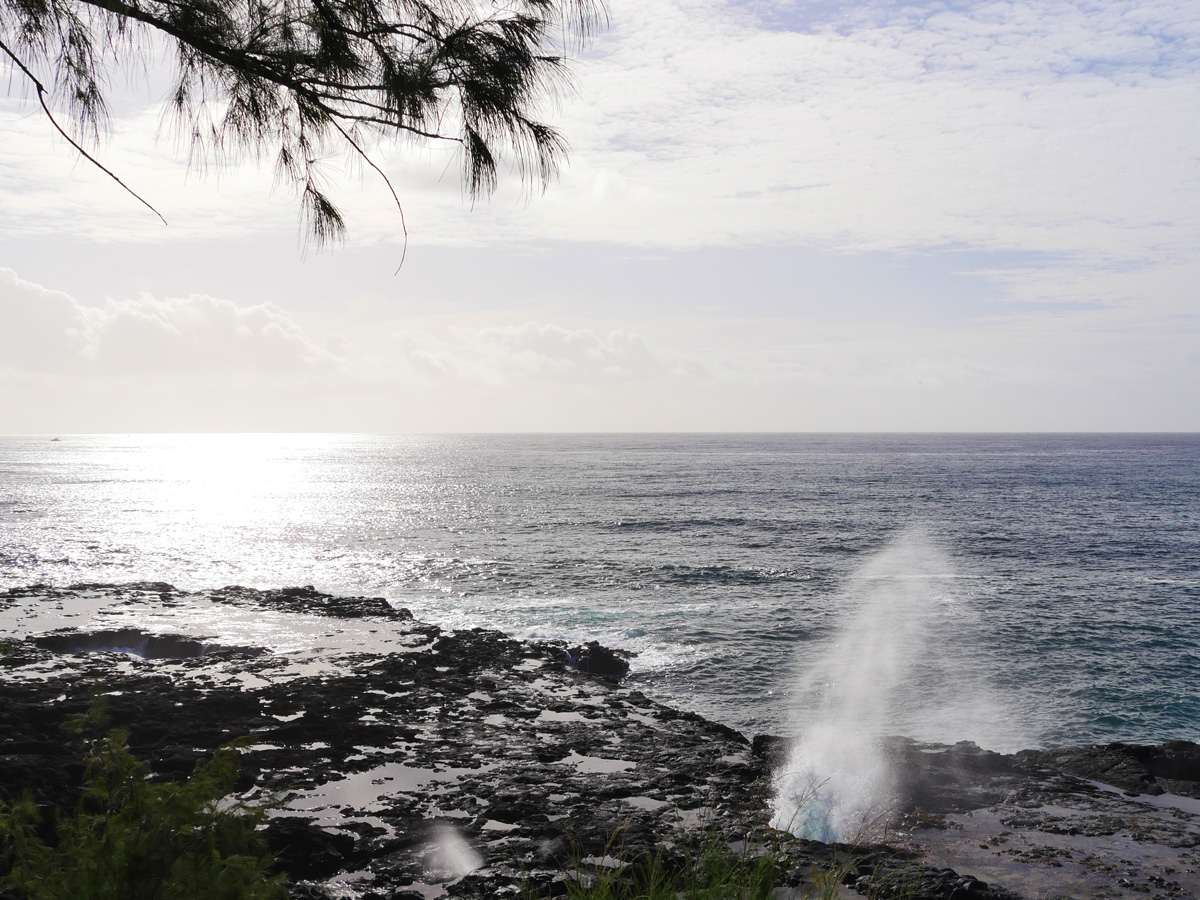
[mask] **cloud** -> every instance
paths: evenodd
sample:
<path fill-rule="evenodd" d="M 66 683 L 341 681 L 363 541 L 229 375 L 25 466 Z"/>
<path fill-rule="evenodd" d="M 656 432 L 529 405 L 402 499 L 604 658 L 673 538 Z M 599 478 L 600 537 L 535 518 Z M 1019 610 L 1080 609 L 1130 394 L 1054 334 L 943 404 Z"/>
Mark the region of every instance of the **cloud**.
<path fill-rule="evenodd" d="M 453 328 L 441 338 L 429 332 L 404 331 L 396 336 L 414 370 L 425 375 L 496 384 L 520 380 L 571 382 L 645 380 L 664 377 L 704 375 L 704 366 L 686 357 L 655 347 L 639 334 L 617 330 L 602 336 L 587 328 L 571 329 L 552 324 L 527 323 L 519 326 L 498 326 L 474 329 Z"/>
<path fill-rule="evenodd" d="M 200 294 L 182 298 L 158 298 L 147 294 L 119 300 L 107 298 L 102 306 L 84 306 L 67 294 L 23 280 L 11 269 L 0 268 L 0 367 L 19 372 L 85 376 L 215 376 L 242 378 L 258 375 L 311 376 L 328 380 L 388 385 L 414 376 L 503 385 L 514 381 L 611 382 L 704 375 L 704 367 L 690 357 L 655 346 L 639 333 L 617 329 L 605 333 L 547 323 L 463 327 L 450 319 L 435 330 L 406 329 L 396 333 L 392 343 L 365 348 L 339 334 L 320 340 L 306 332 L 287 312 L 270 303 L 245 305 Z"/>
<path fill-rule="evenodd" d="M 231 302 L 202 295 L 162 299 L 146 295 L 122 300 L 108 299 L 103 307 L 82 306 L 68 295 L 20 279 L 13 270 L 0 268 L 0 359 L 5 367 L 25 371 L 115 375 L 277 373 L 299 373 L 323 370 L 341 364 L 341 358 L 315 342 L 286 313 L 270 304 L 239 306 Z"/>
<path fill-rule="evenodd" d="M 0 366 L 19 370 L 36 370 L 57 369 L 78 358 L 83 342 L 81 336 L 87 325 L 83 309 L 67 294 L 21 280 L 12 270 L 0 267 Z"/>
<path fill-rule="evenodd" d="M 618 30 L 602 67 L 586 73 L 585 90 L 601 120 L 579 125 L 588 138 L 612 150 L 588 161 L 607 164 L 647 193 L 635 216 L 625 208 L 621 226 L 631 239 L 681 242 L 803 240 L 846 249 L 891 249 L 965 242 L 978 247 L 1127 253 L 1140 236 L 1131 227 L 1162 220 L 1194 222 L 1197 176 L 1194 135 L 1184 129 L 1200 95 L 1194 79 L 1152 64 L 1138 48 L 1154 37 L 1134 31 L 1119 18 L 1072 6 L 1035 4 L 974 5 L 951 15 L 926 6 L 922 16 L 861 16 L 840 27 L 769 31 L 719 3 L 655 3 L 640 10 L 615 9 Z M 770 191 L 777 186 L 822 185 L 799 196 Z M 1093 59 L 1104 56 L 1112 71 L 1098 72 Z M 617 222 L 600 216 L 595 227 L 613 229 Z M 564 197 L 551 197 L 549 205 L 567 205 Z"/>
<path fill-rule="evenodd" d="M 1186 429 L 1200 426 L 1194 396 L 1200 380 L 1199 322 L 1188 308 L 1166 301 L 1142 310 L 1096 304 L 1041 308 L 1013 303 L 992 316 L 933 322 L 886 318 L 863 321 L 716 310 L 692 318 L 647 319 L 635 330 L 618 321 L 582 320 L 561 309 L 553 322 L 488 311 L 455 310 L 436 317 L 406 318 L 386 298 L 348 339 L 304 329 L 290 311 L 265 304 L 240 304 L 198 295 L 183 299 L 136 298 L 88 306 L 0 269 L 0 428 L 16 431 L 149 430 L 551 431 L 556 430 L 829 430 Z M 1194 274 L 1181 269 L 1171 280 L 1194 284 Z"/>
<path fill-rule="evenodd" d="M 1187 252 L 1200 238 L 1200 169 L 1192 111 L 1200 106 L 1200 22 L 1178 2 L 1078 2 L 854 3 L 727 3 L 720 0 L 613 0 L 610 28 L 577 65 L 580 95 L 549 115 L 572 142 L 571 163 L 559 185 L 530 204 L 517 202 L 514 190 L 469 210 L 458 188 L 453 149 L 384 145 L 371 150 L 399 187 L 412 230 L 421 240 L 457 244 L 576 240 L 668 247 L 794 242 L 841 251 L 907 249 L 951 244 L 1114 258 L 1168 259 Z M 182 166 L 153 144 L 158 114 L 143 107 L 117 122 L 106 158 L 118 171 L 137 175 L 139 190 L 163 208 L 173 225 L 165 230 L 63 146 L 47 154 L 47 126 L 34 114 L 0 133 L 1 151 L 23 163 L 7 168 L 20 183 L 0 194 L 7 222 L 124 238 L 134 227 L 140 239 L 175 240 L 262 228 L 294 230 L 295 210 L 290 197 L 271 197 L 269 173 L 250 166 L 218 173 L 220 181 L 180 188 Z M 397 240 L 398 216 L 380 183 L 337 176 L 336 200 L 345 205 L 352 231 L 366 239 Z"/>
<path fill-rule="evenodd" d="M 792 0 L 610 0 L 612 25 L 576 67 L 580 95 L 549 114 L 573 145 L 561 182 L 528 205 L 507 190 L 471 210 L 460 195 L 452 153 L 383 146 L 371 150 L 398 186 L 414 241 L 405 273 L 387 283 L 364 274 L 361 255 L 331 256 L 337 277 L 314 288 L 313 267 L 280 268 L 272 307 L 247 288 L 198 286 L 239 303 L 191 295 L 192 284 L 86 307 L 64 294 L 0 282 L 0 367 L 57 372 L 279 372 L 327 379 L 330 410 L 364 409 L 349 427 L 411 427 L 422 408 L 438 409 L 428 428 L 455 428 L 465 397 L 482 398 L 461 427 L 725 427 L 1105 427 L 1196 427 L 1200 154 L 1194 111 L 1200 107 L 1200 24 L 1189 5 L 1159 0 L 893 3 Z M 270 195 L 270 176 L 252 167 L 180 188 L 182 167 L 153 144 L 158 115 L 135 103 L 117 122 L 104 159 L 168 214 L 168 229 L 51 138 L 37 111 L 0 130 L 0 231 L 127 243 L 284 234 L 290 249 L 296 219 L 291 197 Z M 370 171 L 336 185 L 353 233 L 366 244 L 397 238 L 398 213 Z M 606 271 L 616 245 L 679 261 L 639 292 L 624 292 Z M 867 270 L 876 259 L 940 261 L 903 278 L 891 270 L 859 283 L 841 271 L 813 275 L 821 259 Z M 496 259 L 545 250 L 552 242 L 577 254 L 540 281 Z M 746 247 L 796 260 L 762 278 Z M 581 396 L 613 398 L 611 420 L 587 420 Z M 987 289 L 929 273 L 956 267 L 981 273 Z M 520 418 L 553 394 L 563 418 Z M 313 322 L 350 335 L 354 343 L 312 335 Z M 267 267 L 256 257 L 246 280 L 265 286 Z M 280 283 L 303 284 L 304 305 Z M 818 300 L 839 315 L 812 314 Z"/>

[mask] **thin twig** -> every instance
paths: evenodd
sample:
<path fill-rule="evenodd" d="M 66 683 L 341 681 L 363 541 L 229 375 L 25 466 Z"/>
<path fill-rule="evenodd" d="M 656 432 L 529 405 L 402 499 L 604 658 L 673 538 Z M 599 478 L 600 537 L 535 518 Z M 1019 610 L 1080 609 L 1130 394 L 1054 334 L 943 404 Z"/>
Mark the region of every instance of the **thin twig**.
<path fill-rule="evenodd" d="M 394 199 L 400 214 L 403 235 L 404 239 L 401 260 L 394 274 L 398 274 L 404 263 L 407 251 L 408 235 L 404 211 L 399 197 L 387 175 L 376 165 L 348 132 L 335 119 L 329 120 L 365 162 L 381 176 Z"/>
<path fill-rule="evenodd" d="M 122 181 L 116 174 L 101 163 L 90 154 L 62 128 L 54 117 L 45 99 L 46 89 L 41 82 L 23 62 L 1 39 L 0 48 L 22 71 L 35 87 L 39 102 L 54 128 L 86 159 L 112 179 L 128 193 L 149 209 L 167 226 L 167 221 L 159 211 Z"/>

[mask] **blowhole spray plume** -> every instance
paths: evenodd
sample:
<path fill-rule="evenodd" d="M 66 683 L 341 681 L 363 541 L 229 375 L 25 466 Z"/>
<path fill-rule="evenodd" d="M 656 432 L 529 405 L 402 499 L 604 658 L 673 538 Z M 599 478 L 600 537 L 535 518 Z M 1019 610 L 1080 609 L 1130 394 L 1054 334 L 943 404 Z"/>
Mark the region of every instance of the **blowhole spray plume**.
<path fill-rule="evenodd" d="M 483 861 L 480 855 L 454 827 L 441 823 L 434 832 L 432 840 L 426 845 L 427 869 L 427 877 L 436 882 L 445 882 L 459 879 L 482 866 Z"/>
<path fill-rule="evenodd" d="M 874 829 L 884 827 L 895 803 L 895 775 L 878 742 L 882 735 L 912 723 L 912 716 L 934 703 L 928 681 L 933 680 L 943 697 L 955 694 L 963 685 L 948 676 L 941 659 L 931 672 L 932 635 L 947 618 L 955 618 L 957 580 L 952 563 L 919 528 L 906 529 L 853 573 L 837 598 L 843 623 L 829 648 L 797 679 L 794 720 L 802 726 L 785 763 L 774 775 L 773 826 L 813 840 L 850 842 L 871 837 Z"/>

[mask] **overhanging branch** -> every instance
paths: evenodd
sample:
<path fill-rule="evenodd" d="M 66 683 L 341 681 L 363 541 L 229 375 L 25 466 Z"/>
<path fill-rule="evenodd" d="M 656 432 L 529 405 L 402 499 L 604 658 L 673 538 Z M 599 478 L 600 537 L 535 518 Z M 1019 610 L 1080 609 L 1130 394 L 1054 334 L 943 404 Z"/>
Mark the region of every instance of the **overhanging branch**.
<path fill-rule="evenodd" d="M 58 123 L 45 100 L 46 89 L 42 83 L 24 63 L 1 39 L 0 48 L 24 74 L 34 86 L 39 102 L 52 125 L 83 157 L 107 175 L 133 197 L 149 209 L 167 226 L 167 221 L 157 209 L 123 182 L 117 175 L 97 160 L 67 132 Z"/>

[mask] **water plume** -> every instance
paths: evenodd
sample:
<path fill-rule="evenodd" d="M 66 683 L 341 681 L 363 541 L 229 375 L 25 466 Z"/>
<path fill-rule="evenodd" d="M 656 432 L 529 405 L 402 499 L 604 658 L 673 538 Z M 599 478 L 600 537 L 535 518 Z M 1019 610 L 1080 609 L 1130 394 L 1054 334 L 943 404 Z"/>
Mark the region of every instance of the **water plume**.
<path fill-rule="evenodd" d="M 458 830 L 448 824 L 440 823 L 436 828 L 431 841 L 427 844 L 427 874 L 435 881 L 449 881 L 456 880 L 481 867 L 483 863 L 482 857 L 461 834 Z"/>
<path fill-rule="evenodd" d="M 876 553 L 850 577 L 836 599 L 836 609 L 843 621 L 833 642 L 801 675 L 796 686 L 794 720 L 803 725 L 774 781 L 773 826 L 813 840 L 850 842 L 870 836 L 873 826 L 885 824 L 894 802 L 895 776 L 877 741 L 881 735 L 905 722 L 905 707 L 926 703 L 913 687 L 930 655 L 926 650 L 930 631 L 956 601 L 949 592 L 954 583 L 953 565 L 921 529 L 907 529 Z"/>

